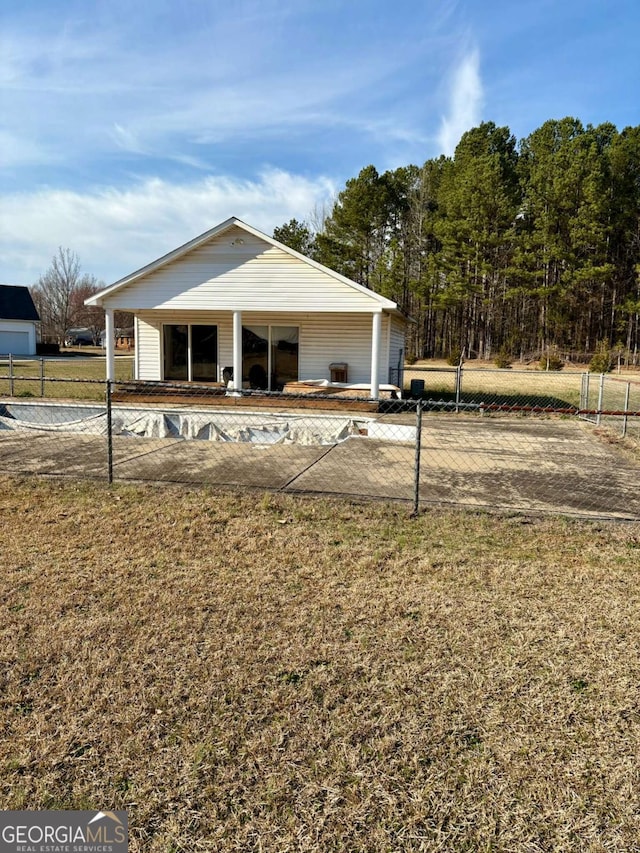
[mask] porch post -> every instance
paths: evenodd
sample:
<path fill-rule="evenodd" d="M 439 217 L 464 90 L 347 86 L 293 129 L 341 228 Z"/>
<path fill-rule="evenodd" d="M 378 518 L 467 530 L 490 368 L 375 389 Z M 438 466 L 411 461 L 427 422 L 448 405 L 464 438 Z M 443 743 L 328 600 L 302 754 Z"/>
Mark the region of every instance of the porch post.
<path fill-rule="evenodd" d="M 371 357 L 371 399 L 377 399 L 379 395 L 379 363 L 381 344 L 381 322 L 382 316 L 381 312 L 377 312 L 372 315 L 372 334 Z"/>
<path fill-rule="evenodd" d="M 233 388 L 236 390 L 242 390 L 242 315 L 240 311 L 233 311 Z"/>
<path fill-rule="evenodd" d="M 115 381 L 115 339 L 114 316 L 113 308 L 105 308 L 105 334 L 106 356 L 106 377 L 108 381 Z"/>

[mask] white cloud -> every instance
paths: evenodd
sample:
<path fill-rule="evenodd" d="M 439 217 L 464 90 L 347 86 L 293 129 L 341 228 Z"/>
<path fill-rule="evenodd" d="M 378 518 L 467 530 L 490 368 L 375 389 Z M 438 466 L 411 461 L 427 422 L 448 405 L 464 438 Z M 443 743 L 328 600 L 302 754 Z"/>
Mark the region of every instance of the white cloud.
<path fill-rule="evenodd" d="M 143 181 L 126 190 L 109 187 L 96 188 L 86 193 L 50 188 L 31 193 L 8 195 L 0 199 L 2 214 L 0 261 L 3 283 L 31 284 L 47 269 L 58 246 L 68 247 L 79 255 L 83 270 L 109 283 L 153 260 L 233 215 L 268 233 L 291 218 L 306 219 L 317 206 L 332 199 L 337 191 L 335 185 L 326 177 L 308 178 L 278 170 L 266 170 L 255 180 L 240 180 L 229 177 L 210 177 L 184 185 L 156 178 Z"/>
<path fill-rule="evenodd" d="M 443 117 L 438 135 L 438 142 L 442 153 L 449 156 L 453 154 L 462 134 L 479 123 L 483 98 L 483 91 L 479 67 L 480 63 L 478 50 L 475 49 L 464 57 L 454 73 L 451 90 L 448 113 Z"/>

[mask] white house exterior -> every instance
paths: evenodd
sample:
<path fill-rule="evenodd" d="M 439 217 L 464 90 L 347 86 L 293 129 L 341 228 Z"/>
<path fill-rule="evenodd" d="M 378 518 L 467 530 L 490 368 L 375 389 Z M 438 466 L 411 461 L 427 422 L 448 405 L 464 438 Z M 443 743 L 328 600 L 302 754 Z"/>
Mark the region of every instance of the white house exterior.
<path fill-rule="evenodd" d="M 371 396 L 378 397 L 380 384 L 389 382 L 389 368 L 398 366 L 404 347 L 405 319 L 395 303 L 300 254 L 233 217 L 176 250 L 128 276 L 87 300 L 87 304 L 102 306 L 106 310 L 107 344 L 107 376 L 114 379 L 113 310 L 125 310 L 135 313 L 135 377 L 141 380 L 225 381 L 232 374 L 234 388 L 250 385 L 275 390 L 290 381 L 331 379 L 330 364 L 347 364 L 348 382 L 370 384 Z"/>
<path fill-rule="evenodd" d="M 20 286 L 0 285 L 0 355 L 36 355 L 36 328 L 39 318 L 37 311 L 27 287 Z"/>

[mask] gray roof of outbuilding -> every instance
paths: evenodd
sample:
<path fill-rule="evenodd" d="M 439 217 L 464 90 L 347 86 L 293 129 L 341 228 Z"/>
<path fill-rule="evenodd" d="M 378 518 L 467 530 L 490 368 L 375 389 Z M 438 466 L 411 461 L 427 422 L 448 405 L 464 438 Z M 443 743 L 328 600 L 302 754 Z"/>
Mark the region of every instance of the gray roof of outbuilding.
<path fill-rule="evenodd" d="M 27 286 L 22 286 L 0 285 L 0 319 L 11 320 L 37 321 L 40 319 L 29 290 Z"/>

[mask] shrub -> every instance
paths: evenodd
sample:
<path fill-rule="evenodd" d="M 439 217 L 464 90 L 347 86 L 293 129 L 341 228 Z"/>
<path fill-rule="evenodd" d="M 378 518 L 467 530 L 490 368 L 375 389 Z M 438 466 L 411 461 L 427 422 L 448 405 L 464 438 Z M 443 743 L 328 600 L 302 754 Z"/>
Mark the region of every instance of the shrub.
<path fill-rule="evenodd" d="M 448 358 L 447 359 L 447 363 L 452 366 L 458 366 L 461 360 L 462 352 L 460 348 L 452 349 Z"/>
<path fill-rule="evenodd" d="M 502 347 L 494 359 L 494 363 L 497 368 L 504 369 L 510 369 L 512 365 L 512 357 L 510 352 L 504 347 Z"/>
<path fill-rule="evenodd" d="M 539 365 L 541 370 L 550 371 L 557 371 L 562 370 L 564 363 L 563 361 L 557 352 L 553 350 L 548 350 L 540 356 Z"/>
<path fill-rule="evenodd" d="M 606 340 L 602 340 L 597 343 L 595 352 L 589 364 L 589 371 L 602 374 L 610 372 L 613 365 L 613 355 L 609 344 Z"/>
<path fill-rule="evenodd" d="M 406 356 L 405 360 L 405 364 L 410 366 L 415 364 L 418 360 L 417 356 L 414 354 L 410 354 Z"/>

